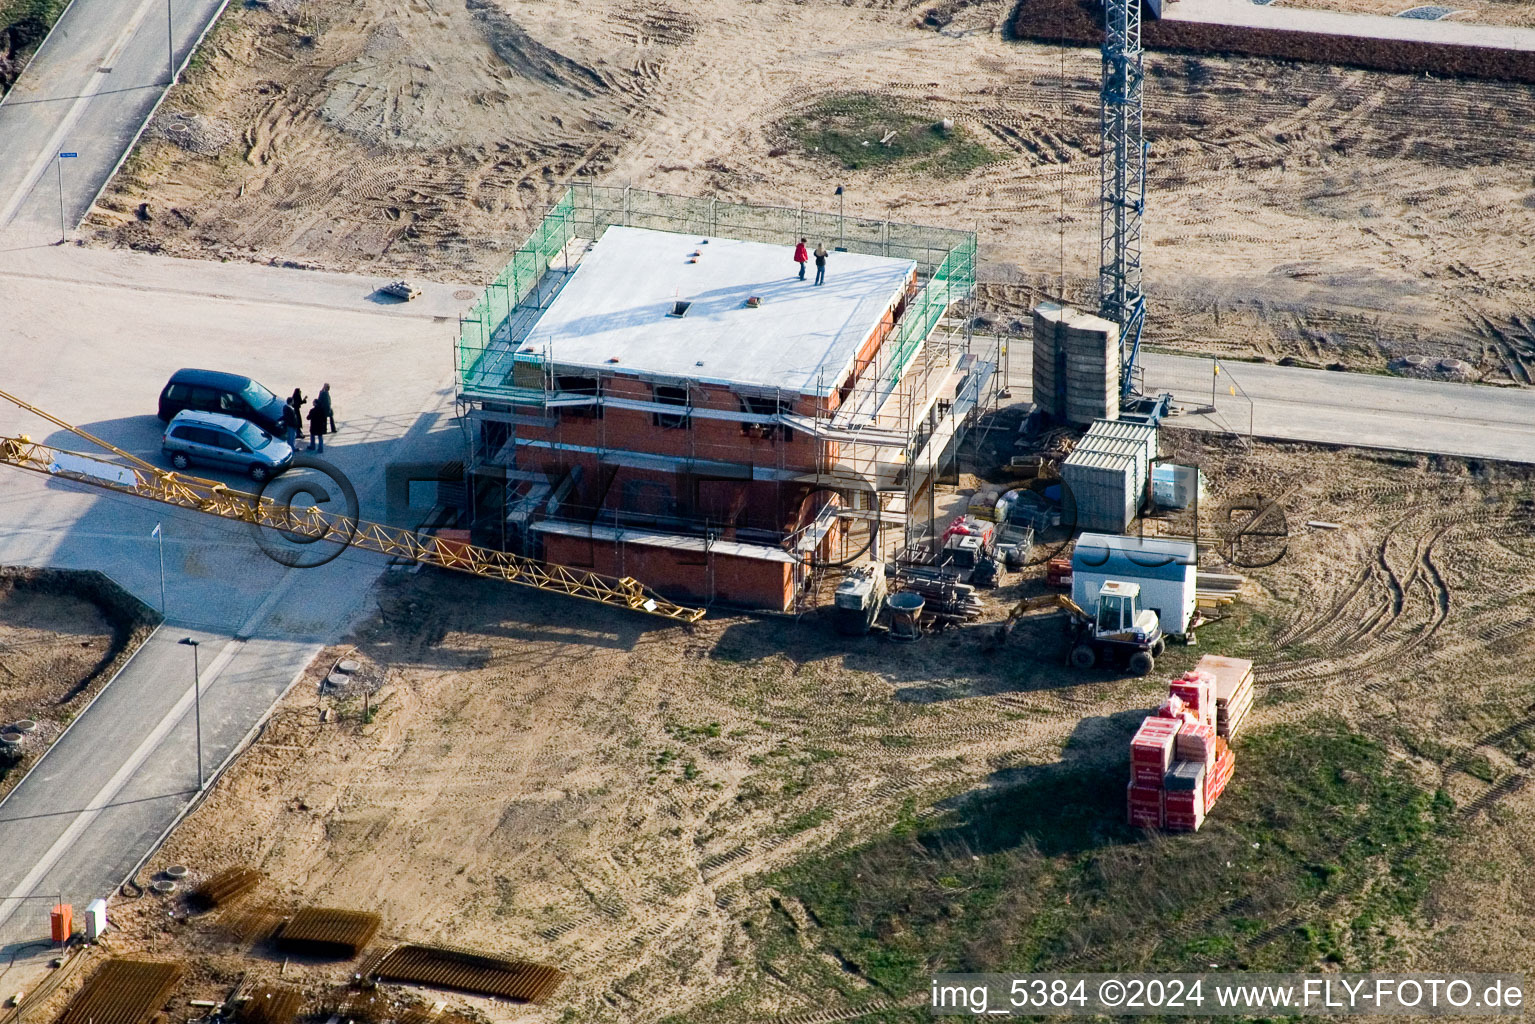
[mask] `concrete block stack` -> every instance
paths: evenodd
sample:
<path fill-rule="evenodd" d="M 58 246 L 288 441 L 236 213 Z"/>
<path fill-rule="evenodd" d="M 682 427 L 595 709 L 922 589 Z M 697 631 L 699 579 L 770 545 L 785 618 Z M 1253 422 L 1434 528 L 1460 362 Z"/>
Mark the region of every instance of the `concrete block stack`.
<path fill-rule="evenodd" d="M 1127 790 L 1127 816 L 1131 826 L 1179 832 L 1197 831 L 1228 784 L 1234 770 L 1234 755 L 1220 726 L 1219 680 L 1213 673 L 1196 669 L 1170 682 L 1168 695 L 1153 715 L 1145 719 L 1131 741 L 1131 776 Z M 1250 704 L 1251 664 L 1247 663 L 1247 699 Z"/>
<path fill-rule="evenodd" d="M 1100 418 L 1114 420 L 1119 416 L 1119 326 L 1102 318 L 1045 301 L 1033 310 L 1033 401 L 1058 422 L 1081 426 Z"/>

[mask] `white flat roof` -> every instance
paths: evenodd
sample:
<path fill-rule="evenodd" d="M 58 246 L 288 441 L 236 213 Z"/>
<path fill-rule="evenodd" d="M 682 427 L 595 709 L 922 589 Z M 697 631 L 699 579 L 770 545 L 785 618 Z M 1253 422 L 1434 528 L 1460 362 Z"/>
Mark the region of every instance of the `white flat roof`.
<path fill-rule="evenodd" d="M 526 336 L 518 351 L 536 353 L 559 367 L 579 367 L 814 394 L 829 394 L 848 372 L 859 349 L 904 288 L 915 267 L 915 261 L 834 251 L 828 255 L 826 284 L 815 287 L 813 258 L 805 281 L 798 280 L 792 242 L 774 245 L 611 225 L 584 257 L 572 276 Z M 668 316 L 676 299 L 692 303 L 683 317 Z M 808 249 L 823 241 L 830 250 L 836 241 L 811 238 Z M 751 295 L 762 299 L 758 309 L 744 305 Z"/>

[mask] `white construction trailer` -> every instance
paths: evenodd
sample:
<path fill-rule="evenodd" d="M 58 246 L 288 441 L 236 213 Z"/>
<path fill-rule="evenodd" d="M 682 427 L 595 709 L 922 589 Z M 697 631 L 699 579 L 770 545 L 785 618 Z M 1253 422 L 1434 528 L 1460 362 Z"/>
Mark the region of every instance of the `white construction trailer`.
<path fill-rule="evenodd" d="M 1077 540 L 1072 556 L 1072 600 L 1085 609 L 1094 605 L 1104 582 L 1119 581 L 1140 584 L 1140 606 L 1156 611 L 1163 633 L 1175 636 L 1184 636 L 1196 608 L 1197 548 L 1193 541 L 1156 537 L 1141 537 L 1084 532 Z"/>

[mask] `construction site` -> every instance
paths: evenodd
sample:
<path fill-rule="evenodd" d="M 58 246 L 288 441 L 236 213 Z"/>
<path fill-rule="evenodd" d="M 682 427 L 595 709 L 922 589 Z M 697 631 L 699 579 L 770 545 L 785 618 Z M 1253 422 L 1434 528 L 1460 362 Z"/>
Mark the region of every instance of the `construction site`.
<path fill-rule="evenodd" d="M 810 599 L 815 567 L 886 559 L 932 532 L 937 504 L 935 485 L 977 413 L 995 411 L 1000 343 L 980 353 L 964 313 L 974 293 L 975 236 L 962 232 L 580 184 L 571 186 L 463 320 L 457 356 L 474 532 L 479 539 L 563 564 L 641 578 L 699 601 L 792 612 Z M 825 287 L 786 275 L 783 238 L 836 239 Z"/>
<path fill-rule="evenodd" d="M 957 973 L 1517 972 L 1535 960 L 1535 337 L 1529 259 L 1535 35 L 1526 12 L 1486 2 L 1398 32 L 1376 0 L 1325 0 L 1222 21 L 1200 2 L 707 3 L 689 8 L 472 0 L 465 8 L 305 0 L 218 9 L 65 246 L 0 263 L 0 295 L 18 314 L 70 301 L 93 338 L 78 346 L 23 328 L 0 398 L 0 848 L 0 1024 L 415 1024 L 918 1021 L 933 1014 L 934 976 Z M 260 404 L 166 410 L 168 371 L 222 365 L 267 380 L 337 381 L 337 417 L 269 471 L 174 460 L 178 424 L 257 426 Z"/>

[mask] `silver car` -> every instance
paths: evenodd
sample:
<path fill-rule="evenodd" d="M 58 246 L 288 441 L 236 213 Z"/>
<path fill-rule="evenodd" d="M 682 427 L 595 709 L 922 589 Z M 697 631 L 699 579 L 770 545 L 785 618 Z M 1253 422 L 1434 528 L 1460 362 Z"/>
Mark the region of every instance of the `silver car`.
<path fill-rule="evenodd" d="M 175 415 L 166 428 L 162 443 L 164 455 L 177 470 L 186 470 L 190 465 L 197 464 L 243 472 L 259 483 L 278 475 L 290 466 L 294 454 L 291 446 L 251 422 L 224 414 L 184 410 Z"/>

